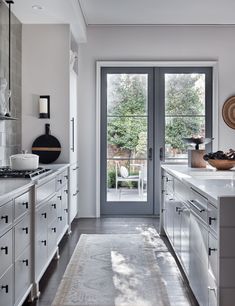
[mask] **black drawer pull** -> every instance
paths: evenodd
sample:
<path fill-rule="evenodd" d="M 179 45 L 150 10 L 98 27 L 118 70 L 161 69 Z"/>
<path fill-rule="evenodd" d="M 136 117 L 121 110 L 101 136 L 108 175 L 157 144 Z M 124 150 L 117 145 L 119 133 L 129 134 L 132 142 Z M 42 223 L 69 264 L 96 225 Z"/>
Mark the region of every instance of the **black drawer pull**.
<path fill-rule="evenodd" d="M 21 229 L 26 232 L 24 233 L 27 234 L 28 234 L 28 227 L 25 227 Z"/>
<path fill-rule="evenodd" d="M 23 264 L 24 262 L 27 267 L 29 264 L 29 260 L 27 259 L 23 260 L 22 259 Z"/>
<path fill-rule="evenodd" d="M 4 285 L 6 286 L 2 285 L 1 288 L 1 289 L 5 289 L 5 293 L 8 293 L 9 289 L 8 290 L 8 285 Z"/>
<path fill-rule="evenodd" d="M 8 247 L 7 246 L 5 247 L 1 247 L 2 252 L 4 249 L 6 256 L 8 253 Z"/>
<path fill-rule="evenodd" d="M 67 179 L 68 179 L 68 175 L 65 175 L 64 178 Z"/>
<path fill-rule="evenodd" d="M 8 223 L 8 216 L 7 215 L 5 216 L 1 216 L 2 221 L 4 219 L 5 219 L 5 223 Z"/>
<path fill-rule="evenodd" d="M 55 203 L 51 205 L 55 210 L 56 208 L 56 204 Z"/>
<path fill-rule="evenodd" d="M 76 167 L 71 170 L 75 171 L 79 169 L 78 165 L 77 167 Z"/>
<path fill-rule="evenodd" d="M 58 196 L 56 197 L 60 200 L 62 200 L 62 196 Z"/>
<path fill-rule="evenodd" d="M 62 216 L 61 216 L 57 218 L 60 219 L 58 220 L 62 221 Z"/>
<path fill-rule="evenodd" d="M 209 217 L 209 225 L 212 225 L 212 221 L 215 221 L 217 219 L 214 217 Z"/>
<path fill-rule="evenodd" d="M 47 244 L 46 240 L 44 240 L 40 241 L 44 244 L 45 247 Z"/>
<path fill-rule="evenodd" d="M 56 232 L 56 227 L 53 227 L 52 230 L 55 234 Z"/>
<path fill-rule="evenodd" d="M 64 193 L 68 194 L 68 190 L 67 189 L 63 191 L 66 192 Z"/>
<path fill-rule="evenodd" d="M 40 215 L 44 216 L 45 220 L 47 217 L 47 213 L 43 213 Z"/>
<path fill-rule="evenodd" d="M 28 209 L 28 207 L 29 203 L 27 202 L 23 202 L 22 205 L 25 206 L 26 209 Z"/>
<path fill-rule="evenodd" d="M 68 212 L 68 208 L 65 208 L 64 210 L 67 214 Z"/>
<path fill-rule="evenodd" d="M 59 183 L 62 184 L 62 179 L 60 179 L 56 181 Z"/>
<path fill-rule="evenodd" d="M 78 190 L 72 195 L 75 196 L 79 193 L 79 190 Z"/>
<path fill-rule="evenodd" d="M 208 255 L 211 256 L 211 253 L 217 251 L 217 249 L 215 248 L 209 248 L 208 251 Z"/>

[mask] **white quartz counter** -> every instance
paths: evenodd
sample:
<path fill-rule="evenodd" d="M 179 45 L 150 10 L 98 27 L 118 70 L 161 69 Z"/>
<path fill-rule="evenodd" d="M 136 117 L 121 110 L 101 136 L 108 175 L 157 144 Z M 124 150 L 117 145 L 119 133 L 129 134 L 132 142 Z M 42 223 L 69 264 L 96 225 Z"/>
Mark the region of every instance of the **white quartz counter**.
<path fill-rule="evenodd" d="M 70 164 L 51 164 L 47 165 L 39 165 L 46 168 L 52 169 L 53 171 L 44 177 L 38 180 L 37 179 L 33 180 L 29 179 L 13 178 L 0 178 L 0 202 L 1 202 L 8 198 L 12 198 L 16 195 L 21 193 L 22 192 L 26 189 L 31 187 L 39 182 L 41 183 L 39 184 L 43 183 L 49 179 L 56 175 L 60 172 L 66 169 L 69 165 Z"/>
<path fill-rule="evenodd" d="M 163 164 L 162 168 L 189 186 L 193 188 L 206 196 L 209 200 L 213 202 L 217 202 L 220 197 L 228 196 L 235 197 L 235 169 L 230 170 L 226 171 L 218 171 L 213 168 L 191 168 L 186 165 L 177 165 Z"/>
<path fill-rule="evenodd" d="M 19 193 L 19 194 L 25 190 L 25 189 L 29 188 L 34 185 L 33 181 L 32 181 L 29 179 L 19 179 L 11 178 L 5 179 L 1 178 L 0 181 L 0 202 L 4 201 L 7 198 L 13 197 Z"/>

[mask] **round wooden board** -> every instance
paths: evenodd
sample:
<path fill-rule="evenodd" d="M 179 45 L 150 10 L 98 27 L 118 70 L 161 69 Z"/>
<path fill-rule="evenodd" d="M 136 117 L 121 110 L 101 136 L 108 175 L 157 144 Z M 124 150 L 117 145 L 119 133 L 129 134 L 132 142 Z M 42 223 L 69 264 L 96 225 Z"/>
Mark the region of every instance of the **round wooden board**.
<path fill-rule="evenodd" d="M 230 127 L 230 128 L 235 129 L 235 96 L 233 96 L 226 100 L 225 102 L 222 109 L 222 114 L 224 122 Z"/>

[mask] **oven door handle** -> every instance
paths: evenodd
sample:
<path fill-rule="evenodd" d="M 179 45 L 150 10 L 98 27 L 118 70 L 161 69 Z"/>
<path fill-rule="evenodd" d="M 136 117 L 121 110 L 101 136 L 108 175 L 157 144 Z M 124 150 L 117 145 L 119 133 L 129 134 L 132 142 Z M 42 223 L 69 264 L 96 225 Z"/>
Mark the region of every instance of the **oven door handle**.
<path fill-rule="evenodd" d="M 205 211 L 205 209 L 204 207 L 203 209 L 198 201 L 194 200 L 189 200 L 188 202 L 198 211 L 201 213 Z M 199 204 L 200 206 L 196 205 Z"/>

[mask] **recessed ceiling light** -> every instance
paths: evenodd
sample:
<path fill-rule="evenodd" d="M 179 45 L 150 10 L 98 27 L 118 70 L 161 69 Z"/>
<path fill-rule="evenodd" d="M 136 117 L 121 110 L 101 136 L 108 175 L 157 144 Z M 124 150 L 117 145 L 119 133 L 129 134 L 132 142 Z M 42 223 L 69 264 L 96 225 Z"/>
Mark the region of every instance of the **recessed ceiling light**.
<path fill-rule="evenodd" d="M 37 10 L 41 10 L 44 8 L 42 6 L 38 5 L 34 4 L 36 5 L 32 5 L 32 9 Z"/>

